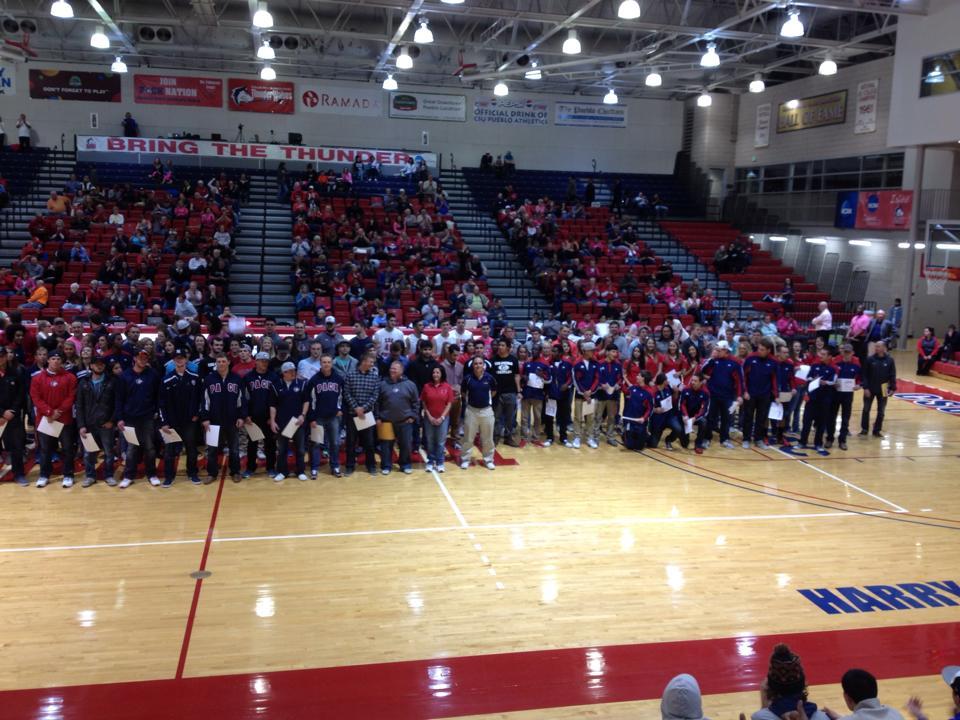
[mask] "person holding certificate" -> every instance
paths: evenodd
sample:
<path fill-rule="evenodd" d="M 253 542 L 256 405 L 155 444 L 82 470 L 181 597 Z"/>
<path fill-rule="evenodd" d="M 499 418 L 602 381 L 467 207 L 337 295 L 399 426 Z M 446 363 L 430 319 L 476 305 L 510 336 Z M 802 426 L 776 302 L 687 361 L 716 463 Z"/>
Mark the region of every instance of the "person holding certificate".
<path fill-rule="evenodd" d="M 270 355 L 262 350 L 256 354 L 254 368 L 242 377 L 247 411 L 245 425 L 248 435 L 246 469 L 243 473 L 243 478 L 248 478 L 256 472 L 258 449 L 262 443 L 265 459 L 266 474 L 271 477 L 275 474 L 276 456 L 276 439 L 269 426 L 270 408 L 276 403 L 276 384 L 279 379 L 269 368 Z"/>
<path fill-rule="evenodd" d="M 846 343 L 841 346 L 841 354 L 833 360 L 837 373 L 837 385 L 827 423 L 826 449 L 832 447 L 834 439 L 837 413 L 841 415 L 841 425 L 839 435 L 839 449 L 847 450 L 846 440 L 849 435 L 849 423 L 852 410 L 853 392 L 860 386 L 862 375 L 860 362 L 854 354 L 854 346 L 850 343 Z"/>
<path fill-rule="evenodd" d="M 200 389 L 201 382 L 199 376 L 187 369 L 187 352 L 181 347 L 174 352 L 174 370 L 162 382 L 159 394 L 159 413 L 161 438 L 164 442 L 164 480 L 162 486 L 168 488 L 173 484 L 176 470 L 176 459 L 185 448 L 187 474 L 193 484 L 197 485 L 201 483 L 198 471 L 198 449 L 196 433 L 199 415 Z"/>
<path fill-rule="evenodd" d="M 63 487 L 68 488 L 73 486 L 73 468 L 76 455 L 74 441 L 73 407 L 76 397 L 77 380 L 75 376 L 63 369 L 62 356 L 58 350 L 50 353 L 46 369 L 31 380 L 30 396 L 35 408 L 40 449 L 40 474 L 36 486 L 41 488 L 46 486 L 52 473 L 52 455 L 59 446 L 63 466 Z"/>
<path fill-rule="evenodd" d="M 863 378 L 864 396 L 860 435 L 867 435 L 869 428 L 870 414 L 874 398 L 877 403 L 877 412 L 873 427 L 873 437 L 882 437 L 882 427 L 887 399 L 896 392 L 897 377 L 895 363 L 891 355 L 887 351 L 886 341 L 876 342 L 874 355 L 868 357 L 863 369 Z"/>
<path fill-rule="evenodd" d="M 309 415 L 310 420 L 308 433 L 313 437 L 318 430 L 322 437 L 319 443 L 311 440 L 311 475 L 316 479 L 319 469 L 321 449 L 325 447 L 329 459 L 330 469 L 334 477 L 340 477 L 340 434 L 342 419 L 344 378 L 333 369 L 333 358 L 325 353 L 321 358 L 321 368 L 305 385 L 304 396 L 310 407 Z"/>
<path fill-rule="evenodd" d="M 305 390 L 307 384 L 297 377 L 297 366 L 289 360 L 281 366 L 281 380 L 277 385 L 277 400 L 271 411 L 270 429 L 277 434 L 277 458 L 275 482 L 282 482 L 288 474 L 288 447 L 292 443 L 295 459 L 295 467 L 299 480 L 304 481 L 308 479 L 305 473 L 305 443 L 304 439 L 306 418 L 309 408 L 309 404 Z"/>
<path fill-rule="evenodd" d="M 772 339 L 764 337 L 758 342 L 755 353 L 748 355 L 743 364 L 745 386 L 743 412 L 743 448 L 750 449 L 751 440 L 762 449 L 768 449 L 767 438 L 768 417 L 771 404 L 778 398 L 778 384 L 777 379 L 778 363 L 772 355 L 774 347 Z"/>
<path fill-rule="evenodd" d="M 383 475 L 389 474 L 392 468 L 392 454 L 395 439 L 398 446 L 400 470 L 406 474 L 412 473 L 411 460 L 411 453 L 413 441 L 413 433 L 420 415 L 420 406 L 419 393 L 415 383 L 404 376 L 404 368 L 402 363 L 395 361 L 390 365 L 388 378 L 381 381 L 376 413 L 378 432 L 385 422 L 391 424 L 393 439 L 389 438 L 390 433 L 380 441 L 381 471 Z"/>
<path fill-rule="evenodd" d="M 207 453 L 207 474 L 206 485 L 215 481 L 219 463 L 220 448 L 226 448 L 232 482 L 241 482 L 240 468 L 239 431 L 247 414 L 241 378 L 230 370 L 229 360 L 226 355 L 221 354 L 217 359 L 216 370 L 205 377 L 202 386 L 202 397 L 200 416 L 206 437 Z"/>
<path fill-rule="evenodd" d="M 81 440 L 84 445 L 85 476 L 81 486 L 88 487 L 96 483 L 96 464 L 99 448 L 104 451 L 104 479 L 108 485 L 115 486 L 114 469 L 114 448 L 116 433 L 114 420 L 116 385 L 117 381 L 113 374 L 106 372 L 106 359 L 96 355 L 91 359 L 90 372 L 78 382 L 76 405 L 76 419 Z M 91 439 L 95 445 L 89 445 Z"/>
<path fill-rule="evenodd" d="M 823 446 L 826 425 L 829 421 L 829 413 L 833 403 L 836 377 L 836 370 L 832 363 L 829 348 L 823 347 L 818 352 L 819 357 L 817 362 L 811 365 L 807 378 L 808 399 L 804 411 L 800 448 L 807 448 L 812 425 L 815 430 L 814 450 L 820 453 L 827 453 Z"/>
<path fill-rule="evenodd" d="M 122 489 L 129 487 L 134 480 L 139 459 L 143 459 L 146 473 L 152 486 L 158 486 L 162 483 L 156 473 L 156 451 L 154 443 L 154 418 L 157 410 L 160 379 L 159 373 L 150 365 L 150 353 L 142 347 L 136 354 L 133 364 L 120 375 L 116 390 L 115 415 L 118 429 L 127 440 L 127 449 L 122 480 L 118 486 Z"/>
<path fill-rule="evenodd" d="M 0 346 L 0 426 L 2 445 L 9 453 L 14 479 L 18 485 L 24 486 L 28 484 L 24 469 L 25 442 L 24 417 L 26 375 L 17 363 L 14 355 L 8 352 L 6 347 Z"/>
<path fill-rule="evenodd" d="M 350 418 L 346 422 L 346 464 L 345 473 L 348 477 L 354 472 L 356 461 L 356 446 L 359 441 L 363 447 L 366 469 L 371 476 L 377 476 L 375 451 L 376 433 L 375 423 L 369 422 L 368 414 L 372 415 L 379 396 L 380 386 L 380 377 L 375 367 L 376 353 L 371 350 L 362 357 L 356 370 L 347 375 L 344 381 L 343 392 L 344 418 Z M 358 427 L 358 421 L 362 428 Z"/>

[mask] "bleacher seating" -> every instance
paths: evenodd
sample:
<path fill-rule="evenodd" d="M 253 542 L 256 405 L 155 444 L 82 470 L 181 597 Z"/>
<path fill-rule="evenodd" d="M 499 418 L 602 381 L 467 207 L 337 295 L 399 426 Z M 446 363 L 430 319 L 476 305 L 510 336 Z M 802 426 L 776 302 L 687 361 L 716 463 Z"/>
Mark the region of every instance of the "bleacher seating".
<path fill-rule="evenodd" d="M 848 322 L 851 314 L 843 312 L 843 303 L 833 300 L 825 293 L 766 251 L 753 244 L 751 252 L 751 263 L 744 273 L 721 274 L 720 278 L 728 283 L 759 312 L 776 312 L 780 304 L 762 301 L 765 294 L 777 294 L 783 287 L 785 278 L 790 277 L 794 285 L 794 306 L 793 317 L 802 324 L 807 323 L 818 313 L 817 306 L 822 301 L 828 301 L 835 324 Z M 739 230 L 725 223 L 664 221 L 660 225 L 688 250 L 709 266 L 713 266 L 714 255 L 720 245 L 730 243 L 743 235 Z"/>
<path fill-rule="evenodd" d="M 13 197 L 25 195 L 31 188 L 49 151 L 45 148 L 34 148 L 31 152 L 25 153 L 12 151 L 8 149 L 0 153 L 0 173 L 7 181 L 7 191 Z"/>

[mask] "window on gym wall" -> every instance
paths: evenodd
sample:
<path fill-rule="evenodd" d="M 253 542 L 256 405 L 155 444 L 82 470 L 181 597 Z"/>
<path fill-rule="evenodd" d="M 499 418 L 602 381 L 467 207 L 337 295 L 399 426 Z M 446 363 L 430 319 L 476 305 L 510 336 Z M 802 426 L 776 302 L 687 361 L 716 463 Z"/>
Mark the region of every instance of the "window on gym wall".
<path fill-rule="evenodd" d="M 736 175 L 737 191 L 746 195 L 789 193 L 891 188 L 898 188 L 902 185 L 903 153 L 884 154 L 838 158 L 738 169 Z"/>

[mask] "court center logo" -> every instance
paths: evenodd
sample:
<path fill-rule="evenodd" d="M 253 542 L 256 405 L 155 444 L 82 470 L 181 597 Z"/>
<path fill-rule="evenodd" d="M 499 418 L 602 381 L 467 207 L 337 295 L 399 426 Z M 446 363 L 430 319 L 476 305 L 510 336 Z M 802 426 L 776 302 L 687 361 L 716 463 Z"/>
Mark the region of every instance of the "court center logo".
<path fill-rule="evenodd" d="M 931 408 L 951 415 L 960 416 L 960 401 L 946 399 L 937 394 L 927 393 L 897 393 L 893 396 L 919 406 Z"/>

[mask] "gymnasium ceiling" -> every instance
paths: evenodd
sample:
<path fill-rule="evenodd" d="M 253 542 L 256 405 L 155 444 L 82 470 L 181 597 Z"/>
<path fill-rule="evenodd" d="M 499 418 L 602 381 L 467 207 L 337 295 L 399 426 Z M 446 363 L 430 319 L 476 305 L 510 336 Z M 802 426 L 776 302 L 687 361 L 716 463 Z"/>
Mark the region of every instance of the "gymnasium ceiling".
<path fill-rule="evenodd" d="M 640 0 L 641 16 L 633 21 L 617 18 L 619 0 L 467 0 L 454 6 L 437 0 L 269 0 L 275 26 L 266 32 L 251 26 L 257 0 L 69 0 L 76 16 L 69 20 L 50 17 L 51 0 L 2 0 L 5 45 L 0 56 L 22 59 L 23 30 L 36 30 L 29 36 L 30 62 L 55 61 L 106 68 L 115 54 L 121 54 L 132 71 L 140 67 L 202 72 L 256 73 L 262 65 L 254 51 L 264 37 L 278 47 L 273 65 L 280 78 L 307 77 L 380 83 L 390 70 L 402 86 L 491 87 L 501 77 L 515 89 L 599 96 L 612 86 L 621 96 L 681 97 L 704 90 L 743 92 L 755 73 L 762 73 L 768 86 L 815 73 L 827 53 L 842 67 L 893 54 L 897 19 L 906 14 L 925 14 L 927 0 L 798 0 L 788 3 L 799 11 L 807 32 L 793 41 L 778 35 L 788 9 L 786 0 Z M 699 66 L 708 41 L 714 41 L 723 63 L 710 71 Z M 94 50 L 88 41 L 97 24 L 103 25 L 111 41 L 111 50 Z M 579 56 L 564 55 L 560 48 L 570 29 L 576 30 L 583 48 Z M 403 45 L 415 56 L 413 70 L 395 72 L 394 57 Z M 427 19 L 435 41 L 417 46 L 412 40 L 420 19 Z M 653 67 L 663 76 L 662 88 L 646 88 L 643 78 Z M 537 61 L 544 75 L 540 81 L 524 80 L 530 61 Z"/>

